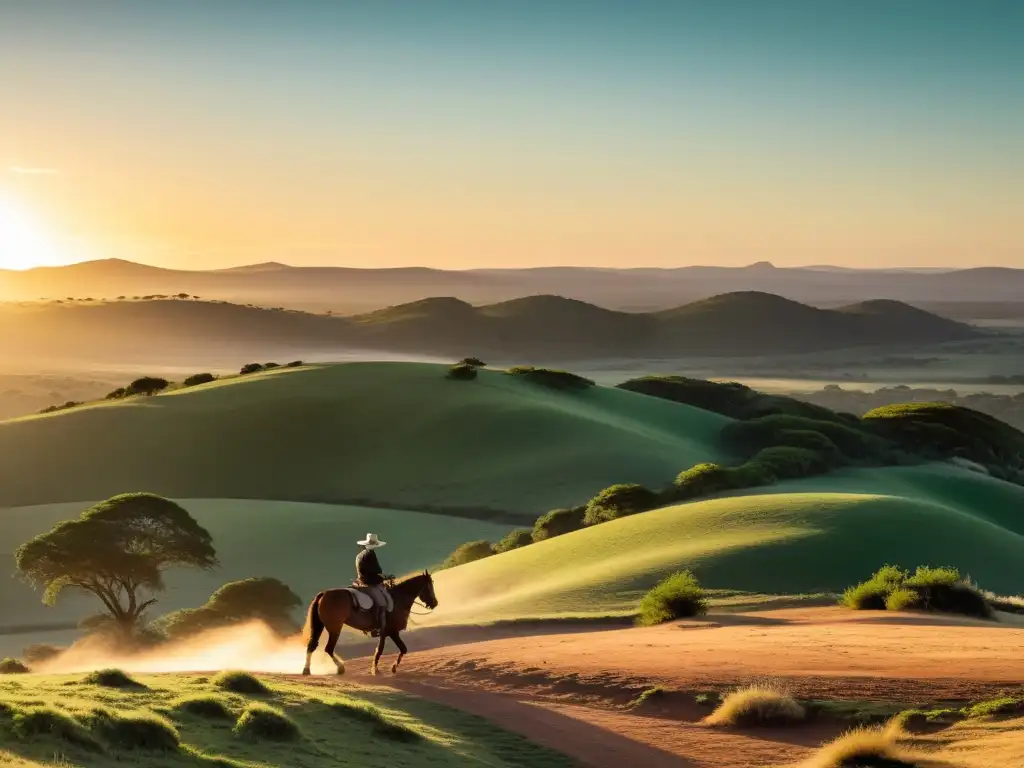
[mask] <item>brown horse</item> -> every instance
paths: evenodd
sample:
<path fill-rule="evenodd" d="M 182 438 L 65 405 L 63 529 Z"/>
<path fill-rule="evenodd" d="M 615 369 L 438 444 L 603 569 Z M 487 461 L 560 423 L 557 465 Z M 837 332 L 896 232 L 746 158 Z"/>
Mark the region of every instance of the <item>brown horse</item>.
<path fill-rule="evenodd" d="M 365 632 L 376 625 L 376 609 L 362 611 L 355 602 L 352 594 L 345 587 L 319 592 L 310 604 L 304 632 L 306 643 L 306 661 L 302 674 L 310 675 L 310 660 L 313 652 L 317 649 L 320 636 L 324 629 L 329 633 L 325 651 L 335 663 L 339 676 L 345 672 L 345 663 L 334 651 L 344 624 Z M 392 667 L 392 673 L 397 673 L 399 663 L 408 650 L 399 633 L 406 629 L 411 608 L 418 598 L 431 610 L 437 607 L 432 578 L 427 570 L 420 574 L 399 581 L 389 588 L 394 610 L 388 613 L 385 629 L 380 633 L 378 645 L 372 661 L 372 674 L 377 674 L 379 660 L 384 650 L 386 640 L 390 637 L 399 650 L 399 655 Z"/>

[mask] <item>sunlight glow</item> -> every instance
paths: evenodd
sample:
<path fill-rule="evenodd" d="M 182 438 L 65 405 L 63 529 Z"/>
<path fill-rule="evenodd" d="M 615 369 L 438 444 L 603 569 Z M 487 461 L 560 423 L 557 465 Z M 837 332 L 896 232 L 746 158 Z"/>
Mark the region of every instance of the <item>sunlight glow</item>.
<path fill-rule="evenodd" d="M 47 231 L 45 226 L 28 210 L 18 205 L 14 200 L 0 194 L 0 269 L 24 269 L 61 263 L 60 253 L 55 241 Z"/>

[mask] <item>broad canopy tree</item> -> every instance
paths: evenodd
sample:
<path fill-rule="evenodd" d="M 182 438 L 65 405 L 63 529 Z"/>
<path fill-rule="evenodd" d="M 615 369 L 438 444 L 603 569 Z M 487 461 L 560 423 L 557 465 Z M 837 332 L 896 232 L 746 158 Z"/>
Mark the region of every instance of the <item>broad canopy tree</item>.
<path fill-rule="evenodd" d="M 148 493 L 133 493 L 115 496 L 86 510 L 76 519 L 65 521 L 21 546 L 15 554 L 17 568 L 30 583 L 44 590 L 43 602 L 52 606 L 65 589 L 80 590 L 96 596 L 122 632 L 132 634 L 143 614 L 156 600 L 151 595 L 164 589 L 163 573 L 170 567 L 212 568 L 218 565 L 211 535 L 192 518 L 187 511 L 173 501 Z"/>

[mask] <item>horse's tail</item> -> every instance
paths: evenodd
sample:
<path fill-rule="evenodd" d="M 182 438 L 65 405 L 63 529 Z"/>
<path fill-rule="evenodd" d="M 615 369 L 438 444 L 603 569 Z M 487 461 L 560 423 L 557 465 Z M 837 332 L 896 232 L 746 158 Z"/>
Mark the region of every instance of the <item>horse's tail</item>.
<path fill-rule="evenodd" d="M 320 636 L 324 628 L 324 625 L 319 615 L 319 603 L 325 592 L 319 592 L 311 602 L 308 610 L 307 617 L 304 629 L 304 636 L 307 646 L 307 651 L 311 653 L 316 650 Z"/>

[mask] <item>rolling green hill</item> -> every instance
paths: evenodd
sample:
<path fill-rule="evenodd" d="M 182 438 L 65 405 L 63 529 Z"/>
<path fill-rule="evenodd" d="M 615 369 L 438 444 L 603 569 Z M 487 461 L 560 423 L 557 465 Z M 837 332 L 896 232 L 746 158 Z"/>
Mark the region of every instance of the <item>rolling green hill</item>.
<path fill-rule="evenodd" d="M 555 391 L 500 372 L 484 372 L 472 383 L 446 380 L 444 367 L 424 364 L 356 363 L 274 371 L 116 403 L 105 403 L 0 423 L 0 505 L 17 506 L 104 498 L 127 491 L 147 491 L 174 498 L 240 498 L 347 503 L 359 500 L 405 507 L 474 508 L 468 514 L 486 516 L 485 508 L 510 511 L 529 521 L 547 509 L 575 503 L 618 481 L 662 485 L 692 463 L 727 459 L 717 438 L 727 418 L 691 407 L 610 388 L 596 387 L 576 392 Z"/>
<path fill-rule="evenodd" d="M 855 470 L 758 489 L 757 493 L 682 504 L 612 521 L 442 572 L 436 579 L 441 606 L 434 621 L 476 621 L 564 615 L 602 615 L 633 612 L 642 593 L 665 575 L 682 568 L 692 568 L 705 586 L 714 589 L 783 594 L 837 591 L 859 581 L 886 562 L 908 567 L 924 564 L 956 566 L 985 588 L 1009 594 L 1024 591 L 1024 574 L 1018 566 L 1024 557 L 1024 488 L 945 465 Z"/>
<path fill-rule="evenodd" d="M 306 601 L 323 588 L 348 585 L 354 577 L 354 558 L 360 548 L 355 543 L 372 530 L 388 543 L 379 556 L 385 569 L 398 575 L 439 564 L 453 548 L 466 539 L 499 539 L 509 528 L 499 524 L 406 511 L 300 503 L 214 499 L 184 499 L 179 502 L 212 535 L 221 565 L 213 571 L 176 570 L 167 574 L 167 591 L 160 596 L 151 617 L 180 608 L 201 606 L 215 589 L 227 582 L 254 576 L 271 576 L 281 579 Z M 93 597 L 63 595 L 53 609 L 41 604 L 41 594 L 10 575 L 15 572 L 13 554 L 18 546 L 62 520 L 75 517 L 90 504 L 86 502 L 0 509 L 0 632 L 13 625 L 72 623 L 98 611 L 101 606 Z"/>

